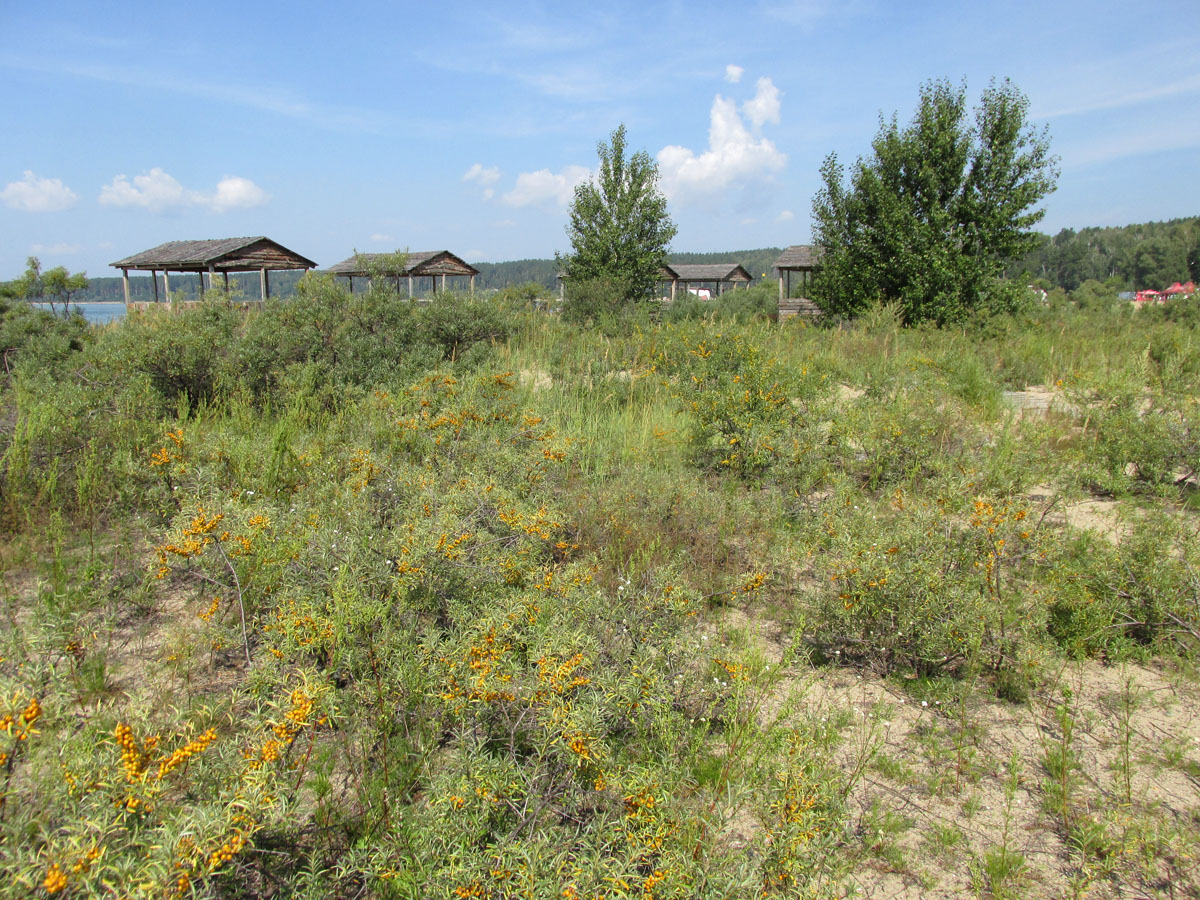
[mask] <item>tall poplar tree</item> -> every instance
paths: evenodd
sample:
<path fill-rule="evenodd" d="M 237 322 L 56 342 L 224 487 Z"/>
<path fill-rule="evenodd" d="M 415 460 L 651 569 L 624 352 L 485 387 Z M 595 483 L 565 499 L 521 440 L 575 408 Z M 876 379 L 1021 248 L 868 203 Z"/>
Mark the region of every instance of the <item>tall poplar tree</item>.
<path fill-rule="evenodd" d="M 614 285 L 630 300 L 647 299 L 652 293 L 676 229 L 669 216 L 666 198 L 658 189 L 658 166 L 647 152 L 641 151 L 626 159 L 626 129 L 621 125 L 610 134 L 609 142 L 598 143 L 599 169 L 595 179 L 576 186 L 567 229 L 572 249 L 571 254 L 558 258 L 570 285 L 603 278 Z"/>
<path fill-rule="evenodd" d="M 1038 235 L 1030 230 L 1045 214 L 1035 206 L 1056 187 L 1057 159 L 1050 154 L 1048 134 L 1027 124 L 1028 100 L 1010 81 L 990 85 L 983 93 L 972 124 L 968 117 L 965 86 L 956 88 L 943 79 L 922 85 L 919 106 L 911 123 L 902 128 L 895 117 L 881 121 L 870 158 L 858 158 L 846 184 L 844 169 L 832 153 L 821 168 L 823 186 L 814 199 L 814 239 L 824 252 L 818 284 L 818 300 L 828 312 L 850 317 L 877 299 L 899 303 L 906 322 L 953 323 L 1007 295 L 993 289 L 1006 261 L 1023 256 L 1038 245 Z"/>

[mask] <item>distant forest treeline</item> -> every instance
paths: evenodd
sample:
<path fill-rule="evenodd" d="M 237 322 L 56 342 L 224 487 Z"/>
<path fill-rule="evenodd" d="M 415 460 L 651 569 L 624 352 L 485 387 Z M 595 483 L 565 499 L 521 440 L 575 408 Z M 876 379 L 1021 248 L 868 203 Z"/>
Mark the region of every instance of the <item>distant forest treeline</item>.
<path fill-rule="evenodd" d="M 1080 230 L 1064 229 L 1053 237 L 1044 236 L 1039 247 L 1022 260 L 1008 267 L 1008 275 L 1016 275 L 1024 271 L 1071 292 L 1088 280 L 1110 282 L 1111 286 L 1126 290 L 1161 289 L 1176 281 L 1200 281 L 1200 217 L 1187 218 L 1118 227 L 1091 227 Z"/>
<path fill-rule="evenodd" d="M 1070 292 L 1089 280 L 1105 282 L 1118 289 L 1162 288 L 1176 281 L 1200 281 L 1200 216 L 1119 227 L 1064 229 L 1054 236 L 1043 235 L 1036 250 L 1008 267 L 1007 274 L 1014 278 L 1024 272 Z M 528 259 L 494 263 L 478 263 L 477 290 L 488 291 L 533 282 L 554 291 L 559 267 L 554 259 Z M 770 248 L 702 253 L 671 253 L 668 260 L 679 263 L 711 263 L 729 261 L 741 263 L 754 278 L 775 278 L 774 264 L 783 249 Z M 89 288 L 79 301 L 123 301 L 121 277 L 91 277 Z M 270 275 L 271 294 L 283 297 L 293 294 L 300 272 L 277 272 Z M 154 292 L 150 277 L 130 277 L 132 300 L 154 300 Z M 171 293 L 196 295 L 199 281 L 192 275 L 172 274 Z M 248 298 L 259 296 L 259 275 L 230 276 Z M 428 289 L 428 280 L 417 285 L 422 292 Z"/>

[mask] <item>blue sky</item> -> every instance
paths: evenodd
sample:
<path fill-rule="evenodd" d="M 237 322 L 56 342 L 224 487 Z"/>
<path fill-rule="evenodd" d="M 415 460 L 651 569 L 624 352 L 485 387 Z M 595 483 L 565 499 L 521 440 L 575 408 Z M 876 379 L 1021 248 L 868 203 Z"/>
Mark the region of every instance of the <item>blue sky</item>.
<path fill-rule="evenodd" d="M 847 162 L 868 151 L 881 114 L 910 118 L 923 80 L 965 80 L 973 103 L 991 78 L 1011 78 L 1028 97 L 1033 123 L 1047 126 L 1063 170 L 1040 230 L 1122 224 L 1200 214 L 1200 13 L 1194 0 L 888 3 L 881 0 L 768 0 L 746 3 L 605 2 L 284 4 L 280 3 L 22 3 L 0 0 L 0 110 L 6 133 L 0 148 L 0 279 L 19 276 L 28 255 L 95 276 L 116 274 L 107 263 L 168 240 L 264 234 L 326 266 L 359 251 L 449 249 L 475 262 L 548 256 L 569 248 L 564 229 L 572 187 L 596 165 L 596 143 L 624 122 L 631 148 L 656 157 L 679 231 L 674 250 L 709 251 L 807 242 L 820 162 L 831 151 Z"/>

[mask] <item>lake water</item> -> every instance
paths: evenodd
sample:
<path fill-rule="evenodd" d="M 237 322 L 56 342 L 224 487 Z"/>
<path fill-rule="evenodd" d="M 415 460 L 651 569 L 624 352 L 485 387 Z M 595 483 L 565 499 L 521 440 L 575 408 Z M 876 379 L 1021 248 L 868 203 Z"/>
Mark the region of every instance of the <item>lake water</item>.
<path fill-rule="evenodd" d="M 126 312 L 125 304 L 121 302 L 85 302 L 77 304 L 72 303 L 72 309 L 78 309 L 87 321 L 92 324 L 105 324 L 124 317 Z M 49 304 L 34 304 L 39 307 L 49 311 Z"/>

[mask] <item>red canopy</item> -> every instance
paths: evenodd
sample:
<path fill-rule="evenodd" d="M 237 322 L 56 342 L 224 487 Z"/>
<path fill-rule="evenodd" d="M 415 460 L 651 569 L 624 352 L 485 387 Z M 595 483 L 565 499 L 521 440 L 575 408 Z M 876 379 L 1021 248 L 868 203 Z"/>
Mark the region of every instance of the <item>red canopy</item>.
<path fill-rule="evenodd" d="M 1172 294 L 1180 293 L 1184 292 L 1184 287 L 1177 281 L 1163 291 L 1163 293 Z"/>

